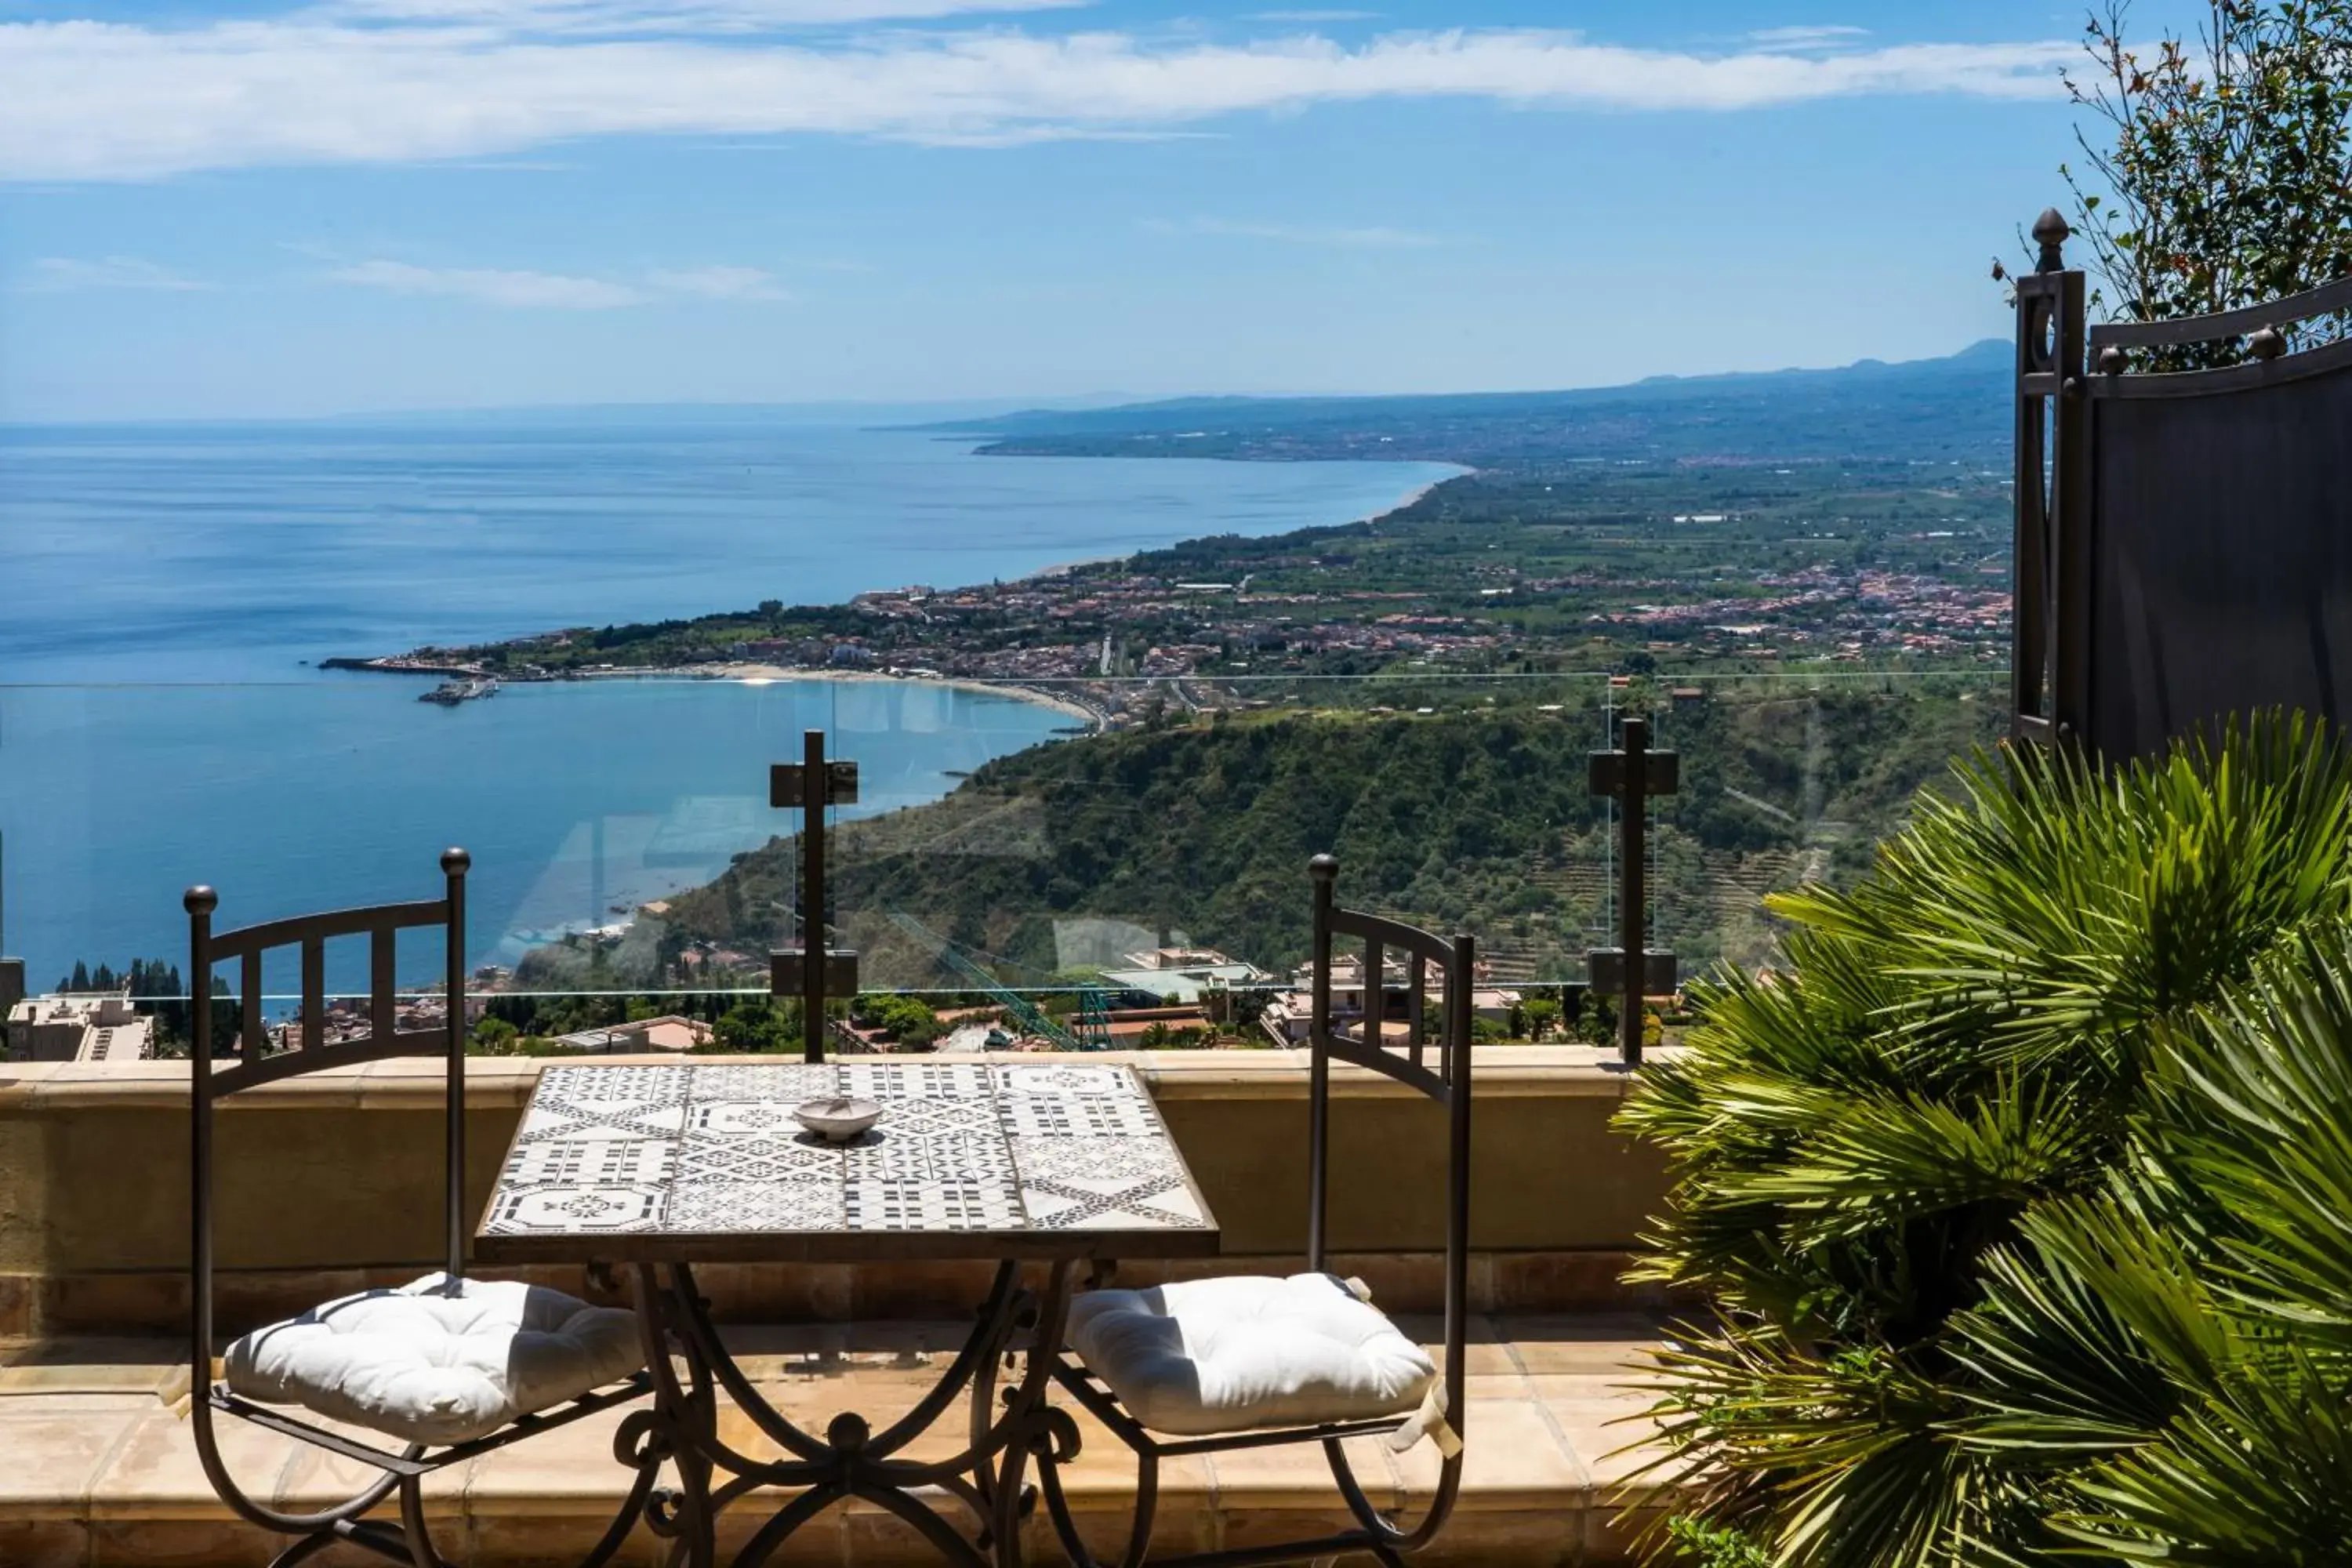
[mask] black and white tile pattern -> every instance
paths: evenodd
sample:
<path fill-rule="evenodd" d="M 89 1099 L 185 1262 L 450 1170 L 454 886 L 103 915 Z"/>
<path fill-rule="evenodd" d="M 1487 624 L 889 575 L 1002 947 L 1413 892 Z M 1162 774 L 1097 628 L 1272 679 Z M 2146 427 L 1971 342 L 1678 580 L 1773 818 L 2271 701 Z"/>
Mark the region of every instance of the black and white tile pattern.
<path fill-rule="evenodd" d="M 673 1067 L 555 1066 L 545 1068 L 484 1224 L 485 1235 L 593 1236 L 620 1232 L 751 1234 L 793 1232 L 1202 1229 L 1207 1225 L 1180 1156 L 1132 1070 L 1102 1063 L 978 1064 L 863 1061 L 842 1064 L 688 1064 Z M 802 1101 L 838 1093 L 876 1100 L 886 1109 L 877 1127 L 846 1145 L 828 1144 L 800 1130 L 790 1113 Z"/>

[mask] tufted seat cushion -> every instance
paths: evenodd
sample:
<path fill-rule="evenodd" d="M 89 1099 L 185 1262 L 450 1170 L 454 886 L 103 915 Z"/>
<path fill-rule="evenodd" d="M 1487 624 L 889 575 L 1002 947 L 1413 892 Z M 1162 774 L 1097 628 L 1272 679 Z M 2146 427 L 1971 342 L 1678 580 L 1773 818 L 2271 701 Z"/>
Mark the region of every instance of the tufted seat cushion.
<path fill-rule="evenodd" d="M 1287 1277 L 1229 1277 L 1175 1283 L 1142 1290 L 1098 1290 L 1078 1296 L 1070 1306 L 1069 1345 L 1086 1367 L 1103 1381 L 1138 1422 L 1161 1433 L 1193 1436 L 1379 1417 L 1414 1410 L 1437 1377 L 1432 1359 L 1355 1290 L 1328 1274 L 1305 1273 Z"/>
<path fill-rule="evenodd" d="M 455 1444 L 488 1435 L 522 1415 L 548 1408 L 631 1374 L 645 1364 L 635 1315 L 625 1310 L 595 1307 L 557 1291 L 518 1282 L 463 1280 L 457 1297 L 442 1295 L 443 1276 L 436 1274 L 394 1289 L 378 1289 L 342 1298 L 236 1339 L 226 1353 L 226 1384 L 232 1392 L 257 1401 L 299 1405 L 314 1413 L 418 1444 Z"/>

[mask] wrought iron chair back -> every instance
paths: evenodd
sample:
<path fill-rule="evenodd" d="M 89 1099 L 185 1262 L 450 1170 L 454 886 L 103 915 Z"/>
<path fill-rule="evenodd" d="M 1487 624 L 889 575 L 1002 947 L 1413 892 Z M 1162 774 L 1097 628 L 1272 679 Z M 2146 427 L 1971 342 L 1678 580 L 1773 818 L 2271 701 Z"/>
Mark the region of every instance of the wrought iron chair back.
<path fill-rule="evenodd" d="M 1076 1568 L 1139 1568 L 1150 1560 L 1165 1568 L 1237 1568 L 1305 1559 L 1321 1561 L 1360 1551 L 1390 1568 L 1433 1541 L 1449 1517 L 1459 1493 L 1465 1396 L 1470 1156 L 1471 1034 L 1475 943 L 1468 935 L 1445 940 L 1416 928 L 1336 905 L 1337 860 L 1319 855 L 1309 864 L 1314 897 L 1310 1051 L 1308 1262 L 1311 1271 L 1327 1272 L 1332 1063 L 1379 1073 L 1436 1103 L 1447 1117 L 1444 1362 L 1429 1401 L 1401 1427 L 1395 1415 L 1185 1437 L 1164 1436 L 1145 1428 L 1085 1366 L 1057 1356 L 1053 1373 L 1056 1385 L 1112 1431 L 1139 1458 L 1136 1506 L 1124 1552 L 1115 1558 L 1096 1557 L 1079 1531 L 1061 1486 L 1058 1468 L 1078 1454 L 1081 1434 L 1066 1411 L 1046 1414 L 1047 1436 L 1037 1444 L 1040 1482 L 1055 1530 Z M 1160 1464 L 1167 1458 L 1307 1442 L 1321 1446 L 1353 1527 L 1318 1538 L 1149 1559 Z M 1370 1500 L 1354 1475 L 1344 1446 L 1350 1437 L 1438 1436 L 1444 1458 L 1421 1521 L 1406 1528 Z M 1363 943 L 1362 1006 L 1352 1033 L 1335 1001 L 1335 947 L 1347 939 Z M 1406 966 L 1402 1040 L 1389 1044 L 1384 970 L 1393 952 Z"/>
<path fill-rule="evenodd" d="M 443 898 L 293 917 L 219 933 L 211 929 L 219 897 L 209 886 L 192 887 L 183 899 L 190 921 L 190 977 L 194 1348 L 200 1363 L 210 1356 L 215 1104 L 219 1100 L 249 1088 L 329 1068 L 405 1056 L 441 1056 L 446 1059 L 444 1241 L 445 1272 L 453 1290 L 463 1274 L 465 1257 L 465 880 L 471 860 L 466 850 L 452 847 L 439 858 L 446 887 Z M 403 1030 L 397 1026 L 396 956 L 400 931 L 438 926 L 445 931 L 445 1017 L 438 1027 Z M 369 1034 L 360 1038 L 326 1042 L 325 943 L 356 935 L 370 941 Z M 268 1055 L 263 993 L 264 956 L 273 949 L 300 948 L 299 1048 Z M 239 965 L 237 1029 L 235 1058 L 226 1068 L 216 1062 L 212 992 L 215 966 L 233 962 Z"/>
<path fill-rule="evenodd" d="M 1337 906 L 1338 859 L 1322 854 L 1310 862 L 1314 905 L 1311 963 L 1308 1267 L 1317 1271 L 1327 1269 L 1330 1070 L 1333 1060 L 1378 1073 L 1417 1091 L 1444 1109 L 1447 1117 L 1444 1308 L 1443 1411 L 1457 1431 L 1465 1418 L 1471 1158 L 1470 1086 L 1476 940 L 1466 932 L 1447 940 L 1411 925 Z M 1361 942 L 1360 1007 L 1355 1033 L 1346 1031 L 1333 1006 L 1335 949 L 1344 938 Z M 1411 1540 L 1393 1543 L 1407 1550 L 1432 1536 L 1450 1511 L 1459 1483 L 1459 1450 L 1444 1461 L 1433 1507 Z M 1386 963 L 1391 952 L 1402 958 L 1403 1040 L 1391 1045 Z M 1439 981 L 1433 1040 L 1430 980 L 1433 971 Z M 1343 1458 L 1334 1452 L 1344 1489 L 1352 1490 Z"/>
<path fill-rule="evenodd" d="M 440 899 L 298 916 L 218 933 L 212 927 L 219 896 L 208 886 L 191 887 L 183 899 L 190 921 L 191 1149 L 191 1425 L 201 1464 L 218 1494 L 239 1516 L 265 1529 L 303 1536 L 277 1560 L 288 1565 L 340 1539 L 402 1562 L 436 1563 L 425 1536 L 417 1484 L 422 1476 L 470 1448 L 495 1445 L 495 1438 L 428 1458 L 417 1444 L 394 1456 L 219 1389 L 213 1380 L 215 1105 L 229 1094 L 315 1071 L 404 1056 L 443 1056 L 446 1060 L 445 1287 L 454 1294 L 464 1271 L 466 1238 L 464 1205 L 465 881 L 471 857 L 453 847 L 440 857 L 446 889 Z M 383 1469 L 381 1476 L 343 1504 L 314 1513 L 288 1514 L 253 1500 L 229 1474 L 219 1451 L 213 1418 L 217 1409 Z M 401 1030 L 395 994 L 397 943 L 401 931 L 438 926 L 446 935 L 446 1017 L 436 1028 Z M 359 935 L 370 940 L 372 981 L 365 1037 L 326 1042 L 325 943 Z M 299 1047 L 268 1055 L 263 989 L 265 954 L 295 946 L 300 949 Z M 217 1059 L 212 983 L 216 965 L 238 965 L 237 1026 L 233 1057 Z M 362 1517 L 397 1489 L 401 1492 L 402 1526 L 396 1531 Z"/>

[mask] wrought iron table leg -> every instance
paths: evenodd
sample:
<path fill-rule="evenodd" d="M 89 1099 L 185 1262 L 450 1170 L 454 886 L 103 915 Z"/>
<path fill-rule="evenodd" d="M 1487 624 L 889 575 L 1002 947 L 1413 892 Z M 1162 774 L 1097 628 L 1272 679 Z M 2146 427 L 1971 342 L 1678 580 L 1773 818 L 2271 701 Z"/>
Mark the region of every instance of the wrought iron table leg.
<path fill-rule="evenodd" d="M 688 1351 L 688 1374 L 681 1380 L 672 1361 L 671 1339 L 677 1331 L 673 1300 L 651 1265 L 635 1269 L 635 1305 L 654 1394 L 654 1408 L 646 1414 L 644 1444 L 667 1458 L 677 1472 L 678 1486 L 650 1488 L 644 1512 L 649 1530 L 673 1544 L 665 1561 L 692 1568 L 716 1568 L 716 1548 L 709 1488 L 710 1466 L 697 1435 L 705 1428 L 715 1432 L 715 1404 L 709 1382 L 700 1376 L 690 1346 Z"/>
<path fill-rule="evenodd" d="M 1047 1416 L 1051 1369 L 1059 1352 L 1066 1322 L 1074 1263 L 1061 1260 L 1053 1266 L 1047 1289 L 1035 1311 L 1031 1345 L 1020 1383 L 1003 1395 L 1007 1411 L 1000 1427 L 1007 1433 L 1001 1449 L 1001 1469 L 992 1478 L 993 1515 L 990 1530 L 999 1568 L 1020 1568 L 1023 1559 L 1022 1521 L 1037 1496 L 1023 1484 L 1028 1456 L 1054 1440 Z"/>
<path fill-rule="evenodd" d="M 672 1568 L 717 1568 L 716 1522 L 719 1515 L 760 1486 L 800 1487 L 802 1492 L 763 1523 L 733 1560 L 733 1568 L 761 1568 L 796 1530 L 836 1501 L 854 1496 L 875 1503 L 917 1530 L 955 1568 L 1019 1567 L 1024 1456 L 1042 1439 L 1050 1354 L 1031 1354 L 1019 1384 L 1004 1392 L 1002 1415 L 989 1413 L 997 1362 L 1022 1329 L 1050 1352 L 1064 1331 L 1073 1264 L 1055 1263 L 1045 1290 L 1034 1297 L 1019 1289 L 1016 1266 L 1005 1263 L 966 1343 L 939 1381 L 911 1410 L 878 1433 L 855 1413 L 837 1415 L 821 1438 L 801 1428 L 761 1394 L 730 1356 L 686 1266 L 639 1266 L 635 1279 L 637 1307 L 656 1404 L 621 1440 L 625 1462 L 658 1452 L 676 1467 L 679 1486 L 653 1491 L 645 1513 L 656 1534 L 672 1541 Z M 970 1442 L 950 1459 L 921 1463 L 897 1455 L 948 1413 L 969 1384 L 973 1398 Z M 753 1458 L 734 1449 L 719 1436 L 716 1404 L 720 1392 L 783 1454 L 772 1459 Z M 977 1545 L 958 1532 L 922 1490 L 943 1492 L 971 1511 L 980 1530 Z M 686 1363 L 683 1376 L 672 1360 L 674 1349 Z"/>

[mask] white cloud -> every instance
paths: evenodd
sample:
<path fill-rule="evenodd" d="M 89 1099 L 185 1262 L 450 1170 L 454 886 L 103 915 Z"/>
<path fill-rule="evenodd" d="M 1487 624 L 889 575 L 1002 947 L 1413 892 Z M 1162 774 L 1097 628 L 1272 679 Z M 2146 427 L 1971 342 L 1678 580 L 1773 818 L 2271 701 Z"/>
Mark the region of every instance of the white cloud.
<path fill-rule="evenodd" d="M 521 270 L 429 268 L 378 258 L 337 268 L 329 275 L 333 280 L 404 293 L 442 295 L 502 307 L 571 310 L 603 310 L 640 303 L 646 296 L 634 288 L 603 279 Z"/>
<path fill-rule="evenodd" d="M 19 286 L 26 291 L 48 292 L 87 289 L 122 289 L 153 291 L 185 291 L 209 289 L 213 284 L 179 275 L 152 262 L 131 257 L 112 256 L 98 259 L 44 258 L 32 262 L 29 277 Z"/>
<path fill-rule="evenodd" d="M 0 177 L 30 180 L 148 178 L 200 169 L 272 164 L 406 161 L 505 154 L 572 138 L 606 135 L 826 133 L 943 142 L 1015 142 L 1053 136 L 1164 132 L 1239 112 L 1300 110 L 1325 103 L 1446 97 L 1551 109 L 1722 111 L 1861 94 L 1961 94 L 2002 99 L 2054 96 L 2072 41 L 1909 45 L 1808 55 L 1758 48 L 1708 55 L 1613 47 L 1560 32 L 1480 31 L 1383 35 L 1351 47 L 1312 35 L 1239 45 L 1142 39 L 1110 32 L 1045 37 L 1015 31 L 891 32 L 824 45 L 677 37 L 520 39 L 476 25 L 355 25 L 299 17 L 173 29 L 83 21 L 0 26 Z"/>
<path fill-rule="evenodd" d="M 1200 216 L 1180 224 L 1162 220 L 1147 222 L 1146 227 L 1160 233 L 1186 233 L 1352 248 L 1385 249 L 1433 247 L 1460 242 L 1450 237 L 1388 226 L 1324 226 L 1234 221 Z"/>
<path fill-rule="evenodd" d="M 1087 4 L 1089 0 L 326 0 L 310 10 L 310 17 L 329 22 L 457 25 L 519 34 L 605 36 L 636 34 L 756 33 L 888 21 L 927 20 L 971 14 L 1006 14 L 1066 8 Z"/>
<path fill-rule="evenodd" d="M 792 297 L 767 270 L 749 267 L 715 265 L 689 268 L 656 271 L 650 275 L 650 283 L 656 289 L 717 300 L 760 301 L 784 300 Z"/>
<path fill-rule="evenodd" d="M 1852 47 L 1860 39 L 1869 36 L 1869 29 L 1853 26 L 1832 25 L 1828 26 L 1790 26 L 1755 30 L 1747 35 L 1748 40 L 1758 47 L 1769 50 L 1811 50 Z"/>
<path fill-rule="evenodd" d="M 370 259 L 335 267 L 326 274 L 330 280 L 402 293 L 438 295 L 503 308 L 597 310 L 648 304 L 667 297 L 737 302 L 779 301 L 793 298 L 768 270 L 743 266 L 712 265 L 651 271 L 641 284 L 603 278 L 509 269 L 427 267 L 387 259 Z"/>

